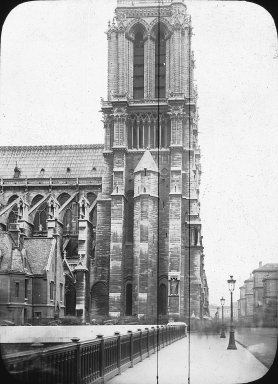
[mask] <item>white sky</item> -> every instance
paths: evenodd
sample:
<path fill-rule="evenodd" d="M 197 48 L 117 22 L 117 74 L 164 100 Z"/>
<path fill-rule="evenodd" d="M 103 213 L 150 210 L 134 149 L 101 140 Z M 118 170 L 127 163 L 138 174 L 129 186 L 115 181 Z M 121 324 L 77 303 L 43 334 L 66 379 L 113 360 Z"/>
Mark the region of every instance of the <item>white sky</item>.
<path fill-rule="evenodd" d="M 205 263 L 210 291 L 210 302 L 218 304 L 221 296 L 230 298 L 226 281 L 231 273 L 237 279 L 236 300 L 239 293 L 238 288 L 260 262 L 278 262 L 278 177 L 277 173 L 278 157 L 278 117 L 277 106 L 278 94 L 277 39 L 274 21 L 264 9 L 250 2 L 188 1 L 187 6 L 194 26 L 193 46 L 196 61 L 195 78 L 198 86 L 199 100 L 199 139 L 202 155 L 201 212 L 203 227 Z M 0 145 L 25 145 L 99 143 L 103 142 L 103 131 L 100 111 L 100 97 L 106 98 L 107 64 L 107 42 L 106 37 L 107 21 L 112 19 L 117 0 L 66 0 L 62 1 L 40 1 L 21 4 L 10 13 L 3 27 L 1 46 L 1 86 Z"/>

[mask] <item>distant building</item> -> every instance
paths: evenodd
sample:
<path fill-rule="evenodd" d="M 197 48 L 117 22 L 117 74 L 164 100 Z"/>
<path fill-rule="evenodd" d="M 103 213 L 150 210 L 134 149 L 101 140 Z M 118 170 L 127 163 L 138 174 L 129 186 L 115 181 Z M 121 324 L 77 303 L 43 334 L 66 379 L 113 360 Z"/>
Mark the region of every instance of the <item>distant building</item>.
<path fill-rule="evenodd" d="M 261 261 L 258 268 L 253 271 L 248 279 L 244 281 L 244 285 L 240 289 L 240 299 L 238 300 L 239 310 L 239 319 L 242 324 L 249 325 L 266 325 L 277 324 L 277 307 L 278 285 L 278 263 L 270 263 L 263 265 Z"/>
<path fill-rule="evenodd" d="M 245 285 L 244 285 L 239 288 L 240 290 L 240 299 L 238 301 L 238 318 L 240 322 L 243 318 L 245 318 L 246 314 L 246 298 L 245 293 L 246 295 L 246 289 Z"/>
<path fill-rule="evenodd" d="M 246 302 L 245 313 L 245 319 L 246 321 L 251 323 L 253 321 L 254 311 L 254 290 L 253 292 L 254 284 L 254 280 L 252 274 L 250 274 L 250 277 L 244 281 L 245 287 L 245 298 Z"/>
<path fill-rule="evenodd" d="M 222 308 L 220 304 L 218 305 L 214 304 L 210 304 L 209 307 L 211 318 L 217 320 L 222 321 Z M 230 321 L 231 313 L 231 308 L 229 304 L 229 303 L 226 302 L 226 305 L 224 305 L 223 310 L 223 314 L 225 323 L 227 323 Z M 233 318 L 236 322 L 238 319 L 238 302 L 233 302 Z"/>
<path fill-rule="evenodd" d="M 278 270 L 269 274 L 263 279 L 263 315 L 264 313 L 263 319 L 264 325 L 275 327 L 278 327 Z"/>

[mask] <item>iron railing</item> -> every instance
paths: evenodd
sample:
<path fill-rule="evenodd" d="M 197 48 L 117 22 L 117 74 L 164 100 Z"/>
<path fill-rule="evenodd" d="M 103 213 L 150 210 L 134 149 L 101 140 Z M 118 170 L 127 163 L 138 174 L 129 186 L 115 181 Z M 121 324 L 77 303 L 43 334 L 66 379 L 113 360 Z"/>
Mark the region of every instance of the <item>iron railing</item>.
<path fill-rule="evenodd" d="M 166 326 L 159 326 L 137 330 L 136 332 L 128 331 L 128 334 L 122 335 L 118 332 L 115 332 L 114 336 L 104 338 L 102 335 L 98 335 L 96 339 L 88 341 L 79 342 L 79 339 L 71 339 L 74 341 L 65 345 L 45 348 L 38 346 L 36 351 L 22 352 L 9 355 L 4 359 L 7 371 L 17 380 L 19 380 L 23 383 L 58 384 L 91 384 L 104 383 L 116 375 L 154 353 L 158 350 L 186 336 L 186 325 L 168 325 Z"/>

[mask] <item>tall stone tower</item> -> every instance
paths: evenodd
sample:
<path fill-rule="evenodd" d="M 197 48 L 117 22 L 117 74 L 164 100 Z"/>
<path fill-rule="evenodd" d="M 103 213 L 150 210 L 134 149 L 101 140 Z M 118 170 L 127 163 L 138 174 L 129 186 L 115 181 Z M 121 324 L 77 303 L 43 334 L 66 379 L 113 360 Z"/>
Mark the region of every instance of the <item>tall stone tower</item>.
<path fill-rule="evenodd" d="M 98 200 L 98 221 L 97 225 L 95 267 L 92 277 L 94 284 L 98 285 L 99 305 L 107 310 L 110 316 L 125 316 L 134 315 L 152 320 L 158 316 L 183 319 L 193 316 L 201 318 L 208 310 L 208 291 L 204 268 L 204 260 L 199 212 L 200 154 L 197 139 L 196 91 L 193 81 L 194 58 L 191 49 L 192 21 L 183 0 L 118 0 L 114 18 L 108 27 L 108 85 L 107 100 L 102 100 L 105 134 L 105 144 L 104 155 L 107 172 L 103 175 L 102 194 Z M 94 308 L 95 314 L 101 309 Z"/>

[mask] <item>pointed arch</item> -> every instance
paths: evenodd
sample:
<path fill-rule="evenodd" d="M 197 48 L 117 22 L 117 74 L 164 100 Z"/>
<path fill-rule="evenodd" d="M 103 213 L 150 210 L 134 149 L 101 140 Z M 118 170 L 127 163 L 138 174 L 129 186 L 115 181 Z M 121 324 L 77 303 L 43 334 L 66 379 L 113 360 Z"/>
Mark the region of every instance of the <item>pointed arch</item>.
<path fill-rule="evenodd" d="M 57 200 L 59 203 L 61 207 L 70 197 L 71 196 L 67 193 L 64 192 L 62 193 L 58 196 Z"/>
<path fill-rule="evenodd" d="M 141 31 L 143 35 L 143 39 L 146 40 L 149 32 L 149 25 L 145 20 L 141 19 L 133 19 L 127 27 L 126 37 L 134 41 L 136 33 L 139 31 Z"/>
<path fill-rule="evenodd" d="M 97 197 L 97 196 L 96 194 L 92 192 L 88 192 L 86 196 L 90 204 L 90 205 L 94 202 Z"/>
<path fill-rule="evenodd" d="M 172 26 L 167 19 L 160 17 L 156 17 L 150 24 L 150 34 L 151 38 L 155 39 L 156 37 L 157 31 L 159 30 L 164 33 L 166 41 L 169 37 L 170 37 L 173 31 Z"/>
<path fill-rule="evenodd" d="M 40 194 L 36 195 L 35 195 L 31 202 L 30 208 L 31 206 L 31 208 L 34 207 L 42 198 L 43 200 L 43 196 Z"/>
<path fill-rule="evenodd" d="M 19 197 L 18 195 L 14 195 L 10 196 L 10 198 L 8 200 L 7 205 L 11 204 L 11 203 Z"/>

